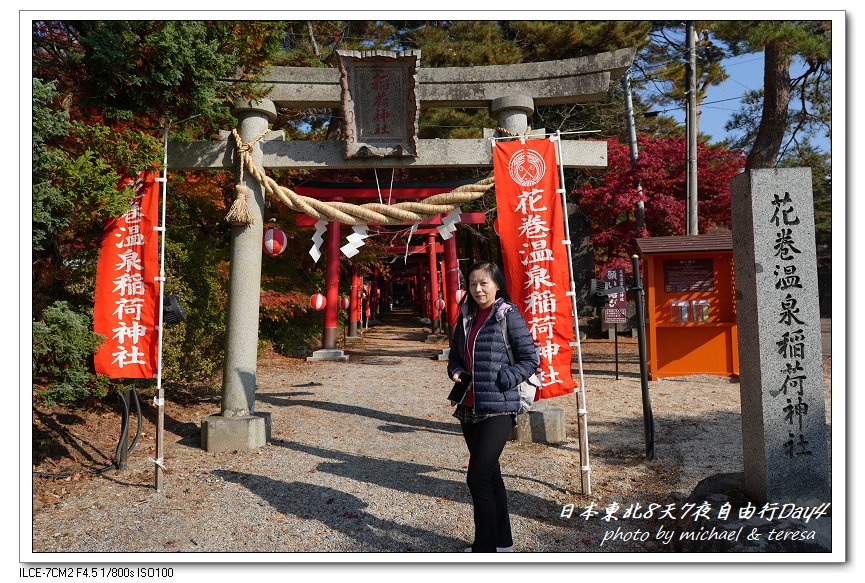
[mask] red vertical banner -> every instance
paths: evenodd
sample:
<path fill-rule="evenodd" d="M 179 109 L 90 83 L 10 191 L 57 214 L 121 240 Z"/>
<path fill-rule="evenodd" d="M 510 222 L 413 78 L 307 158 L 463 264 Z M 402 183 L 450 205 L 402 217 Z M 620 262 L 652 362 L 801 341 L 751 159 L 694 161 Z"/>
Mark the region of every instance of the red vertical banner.
<path fill-rule="evenodd" d="M 94 331 L 107 338 L 95 355 L 95 371 L 113 378 L 152 378 L 157 370 L 159 285 L 156 278 L 159 274 L 158 245 L 158 234 L 153 228 L 157 226 L 159 187 L 154 175 L 142 173 L 136 180 L 125 180 L 121 186 L 130 185 L 134 192 L 133 202 L 126 213 L 108 222 L 103 232 L 96 279 L 94 315 Z"/>
<path fill-rule="evenodd" d="M 559 176 L 554 143 L 546 139 L 494 143 L 493 154 L 498 223 L 498 228 L 509 294 L 526 321 L 540 356 L 539 372 L 543 381 L 539 398 L 549 398 L 571 393 L 577 385 L 571 374 L 572 344 L 575 338 L 569 274 L 567 248 L 563 243 L 565 239 L 563 211 L 559 191 Z"/>

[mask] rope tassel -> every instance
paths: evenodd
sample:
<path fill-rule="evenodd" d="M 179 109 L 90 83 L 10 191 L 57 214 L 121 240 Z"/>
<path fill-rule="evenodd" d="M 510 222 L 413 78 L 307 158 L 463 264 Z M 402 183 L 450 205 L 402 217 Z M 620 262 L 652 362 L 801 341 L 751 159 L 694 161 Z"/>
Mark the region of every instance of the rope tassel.
<path fill-rule="evenodd" d="M 252 147 L 270 131 L 266 127 L 250 143 L 244 143 L 236 130 L 232 131 L 236 145 L 239 164 L 239 179 L 235 187 L 237 195 L 225 218 L 226 222 L 236 226 L 247 226 L 254 223 L 254 217 L 250 208 L 248 199 L 254 197 L 251 189 L 244 184 L 244 170 L 247 165 L 255 167 L 251 157 Z M 261 179 L 257 179 L 261 184 Z"/>
<path fill-rule="evenodd" d="M 238 182 L 235 187 L 237 195 L 225 218 L 225 221 L 235 226 L 247 226 L 254 223 L 254 217 L 250 209 L 248 201 L 253 195 L 252 191 L 244 184 Z"/>

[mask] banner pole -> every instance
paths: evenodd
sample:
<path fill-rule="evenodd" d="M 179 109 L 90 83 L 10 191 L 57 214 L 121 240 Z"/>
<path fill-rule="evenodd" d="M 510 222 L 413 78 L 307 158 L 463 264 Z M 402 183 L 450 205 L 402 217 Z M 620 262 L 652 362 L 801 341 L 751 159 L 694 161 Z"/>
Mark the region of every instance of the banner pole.
<path fill-rule="evenodd" d="M 591 483 L 588 442 L 586 396 L 581 350 L 575 284 L 572 261 L 570 235 L 563 161 L 561 146 L 561 132 L 557 131 L 550 139 L 555 142 L 560 181 L 559 193 L 561 196 L 562 208 L 566 238 L 564 242 L 567 252 L 567 262 L 570 280 L 570 295 L 572 303 L 573 319 L 578 361 L 579 379 L 579 386 L 576 391 L 578 411 L 578 419 L 581 473 L 581 490 L 584 495 L 591 495 Z"/>
<path fill-rule="evenodd" d="M 155 488 L 157 492 L 161 491 L 163 486 L 164 452 L 164 389 L 162 383 L 162 376 L 164 311 L 165 253 L 165 238 L 167 178 L 167 145 L 169 128 L 167 123 L 163 130 L 164 154 L 163 160 L 162 177 L 156 180 L 162 183 L 161 196 L 161 212 L 160 225 L 154 228 L 160 232 L 160 266 L 159 279 L 158 342 L 157 390 L 156 404 L 157 408 L 156 453 L 155 468 Z"/>

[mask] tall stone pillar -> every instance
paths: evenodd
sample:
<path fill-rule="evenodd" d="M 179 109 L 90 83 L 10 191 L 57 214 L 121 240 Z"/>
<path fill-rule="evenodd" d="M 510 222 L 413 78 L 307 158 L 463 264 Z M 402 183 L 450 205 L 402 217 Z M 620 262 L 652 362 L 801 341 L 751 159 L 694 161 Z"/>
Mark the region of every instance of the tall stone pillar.
<path fill-rule="evenodd" d="M 491 101 L 490 110 L 492 114 L 497 120 L 499 126 L 514 135 L 520 135 L 524 133 L 528 126 L 528 117 L 532 115 L 534 108 L 533 100 L 530 96 L 522 95 L 514 95 L 494 99 Z"/>
<path fill-rule="evenodd" d="M 744 489 L 752 498 L 765 502 L 811 504 L 816 501 L 829 503 L 831 482 L 826 424 L 811 170 L 806 168 L 748 170 L 731 180 L 736 299 L 740 368 L 741 415 L 743 443 Z"/>
<path fill-rule="evenodd" d="M 229 282 L 226 345 L 220 414 L 202 418 L 202 447 L 210 452 L 254 449 L 265 445 L 269 436 L 270 418 L 266 413 L 255 414 L 255 398 L 263 227 L 264 221 L 264 195 L 262 187 L 249 172 L 244 172 L 244 183 L 254 195 L 247 200 L 253 217 L 252 225 L 232 226 Z M 251 142 L 276 118 L 276 106 L 269 100 L 254 102 L 243 100 L 236 105 L 234 112 L 239 121 L 238 130 L 243 142 Z M 263 156 L 259 140 L 251 151 L 252 161 L 261 169 Z"/>

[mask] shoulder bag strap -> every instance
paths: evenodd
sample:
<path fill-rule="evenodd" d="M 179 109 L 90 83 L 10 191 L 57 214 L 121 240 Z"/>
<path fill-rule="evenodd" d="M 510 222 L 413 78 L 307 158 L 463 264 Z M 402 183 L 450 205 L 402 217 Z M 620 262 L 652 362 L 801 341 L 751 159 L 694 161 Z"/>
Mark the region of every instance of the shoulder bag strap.
<path fill-rule="evenodd" d="M 509 337 L 507 325 L 507 315 L 505 315 L 499 322 L 501 330 L 504 340 L 507 353 L 511 364 L 514 364 L 514 359 L 511 347 L 509 341 Z"/>

